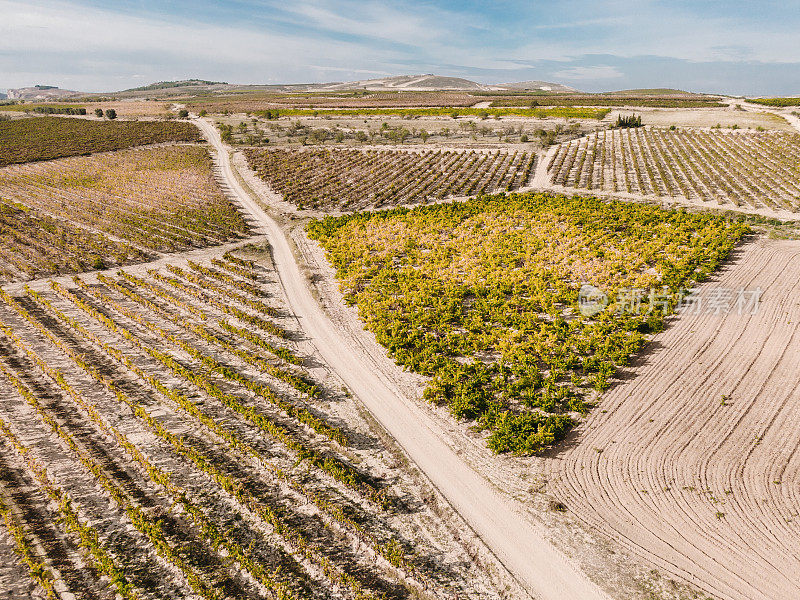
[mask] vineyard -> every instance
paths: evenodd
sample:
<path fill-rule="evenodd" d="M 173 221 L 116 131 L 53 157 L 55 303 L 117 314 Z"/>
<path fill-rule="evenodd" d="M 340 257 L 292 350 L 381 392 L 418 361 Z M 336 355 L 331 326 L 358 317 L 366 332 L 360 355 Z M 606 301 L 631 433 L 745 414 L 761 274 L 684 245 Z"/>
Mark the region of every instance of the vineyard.
<path fill-rule="evenodd" d="M 148 254 L 127 244 L 113 241 L 104 236 L 71 225 L 63 221 L 40 214 L 24 205 L 7 203 L 0 200 L 0 282 L 27 280 L 54 274 L 78 272 L 121 265 L 146 259 Z"/>
<path fill-rule="evenodd" d="M 611 110 L 606 108 L 558 107 L 532 108 L 474 108 L 452 107 L 418 108 L 367 108 L 349 109 L 329 108 L 321 110 L 311 109 L 297 109 L 293 108 L 263 111 L 254 111 L 254 114 L 265 116 L 327 116 L 381 116 L 416 117 L 478 117 L 482 118 L 512 116 L 534 118 L 564 118 L 602 120 Z"/>
<path fill-rule="evenodd" d="M 753 98 L 747 99 L 748 103 L 756 104 L 773 107 L 793 107 L 800 106 L 800 97 L 787 97 L 785 98 Z"/>
<path fill-rule="evenodd" d="M 75 277 L 68 283 L 40 284 L 16 296 L 0 291 L 0 473 L 0 515 L 23 565 L 47 597 L 114 598 L 281 598 L 335 597 L 368 600 L 434 597 L 446 587 L 465 597 L 477 594 L 462 562 L 427 559 L 442 550 L 426 539 L 409 540 L 417 510 L 430 528 L 432 515 L 406 505 L 402 492 L 382 478 L 392 467 L 381 466 L 376 473 L 362 458 L 381 451 L 335 407 L 349 401 L 343 390 L 315 377 L 297 343 L 296 320 L 275 300 L 278 288 L 264 252 L 255 248 L 248 258 L 229 252 L 205 262 L 191 262 L 135 274 L 120 271 L 116 276 Z"/>
<path fill-rule="evenodd" d="M 477 429 L 487 432 L 487 443 L 495 452 L 539 453 L 565 436 L 577 415 L 588 410 L 596 393 L 605 390 L 617 373 L 645 343 L 647 334 L 663 329 L 665 314 L 674 309 L 681 289 L 705 278 L 724 260 L 747 228 L 722 218 L 615 201 L 542 195 L 499 195 L 456 203 L 326 218 L 309 224 L 309 234 L 325 248 L 349 302 L 355 303 L 365 324 L 400 365 L 432 378 L 424 394 L 429 401 L 447 406 L 454 417 L 474 421 Z M 663 310 L 624 312 L 620 298 L 625 289 L 659 289 Z M 593 316 L 582 317 L 577 310 L 580 287 L 590 283 L 606 293 L 612 304 Z"/>
<path fill-rule="evenodd" d="M 0 197 L 5 201 L 3 237 L 10 245 L 0 250 L 4 256 L 23 254 L 34 260 L 37 253 L 43 263 L 33 268 L 37 274 L 62 272 L 70 256 L 83 251 L 88 256 L 106 256 L 105 247 L 114 265 L 142 258 L 142 253 L 169 252 L 214 245 L 241 238 L 249 233 L 248 226 L 213 179 L 212 162 L 207 149 L 199 146 L 176 145 L 145 149 L 132 149 L 106 154 L 11 166 L 0 169 Z M 119 245 L 85 233 L 82 237 L 70 228 L 70 224 L 112 237 Z M 37 218 L 44 229 L 31 237 L 25 237 Z M 19 270 L 29 274 L 30 269 L 12 260 Z M 53 219 L 67 224 L 59 227 Z M 66 267 L 73 272 L 84 269 Z M 84 239 L 86 244 L 74 245 Z"/>
<path fill-rule="evenodd" d="M 526 186 L 532 174 L 536 157 L 534 153 L 521 152 L 443 151 L 434 150 L 417 152 L 400 151 L 319 149 L 309 150 L 262 150 L 248 149 L 245 154 L 251 168 L 286 200 L 300 207 L 348 210 L 416 203 L 432 199 L 480 194 L 500 190 L 510 191 Z"/>
<path fill-rule="evenodd" d="M 194 142 L 203 140 L 194 124 L 182 122 L 140 122 L 94 121 L 83 119 L 52 117 L 37 117 L 0 121 L 0 166 L 37 161 L 123 149 L 143 145 L 179 141 Z"/>
<path fill-rule="evenodd" d="M 728 106 L 715 97 L 669 97 L 602 95 L 555 95 L 551 96 L 537 95 L 510 94 L 497 97 L 488 97 L 492 107 L 498 107 L 515 106 L 519 107 L 566 106 L 590 106 L 621 107 L 626 106 L 664 108 L 723 108 Z"/>
<path fill-rule="evenodd" d="M 195 111 L 205 110 L 209 113 L 253 113 L 276 107 L 297 108 L 345 108 L 430 107 L 468 107 L 481 100 L 462 92 L 356 92 L 294 93 L 290 94 L 272 93 L 238 93 L 234 95 L 219 95 L 186 100 L 186 104 Z"/>
<path fill-rule="evenodd" d="M 745 132 L 735 131 L 679 130 L 646 127 L 632 129 L 604 131 L 560 145 L 548 163 L 551 182 L 557 186 L 662 197 L 678 197 L 729 206 L 797 212 L 800 208 L 800 137 L 796 134 Z"/>

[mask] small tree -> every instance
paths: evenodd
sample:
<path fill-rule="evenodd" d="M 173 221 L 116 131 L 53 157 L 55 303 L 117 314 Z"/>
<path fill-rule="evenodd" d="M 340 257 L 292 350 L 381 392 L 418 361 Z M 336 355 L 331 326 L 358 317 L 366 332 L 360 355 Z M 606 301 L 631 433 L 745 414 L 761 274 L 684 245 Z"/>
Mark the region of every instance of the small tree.
<path fill-rule="evenodd" d="M 187 118 L 189 115 L 189 111 L 186 109 L 180 109 L 178 113 L 179 118 Z"/>
<path fill-rule="evenodd" d="M 108 119 L 112 120 L 116 119 L 117 115 L 115 109 L 106 109 L 105 114 Z"/>
<path fill-rule="evenodd" d="M 94 110 L 95 115 L 99 118 L 101 118 L 104 116 L 104 112 L 103 109 L 99 108 L 98 108 Z"/>
<path fill-rule="evenodd" d="M 199 112 L 199 116 L 201 117 L 205 117 L 207 115 L 207 111 L 204 109 L 203 109 Z"/>

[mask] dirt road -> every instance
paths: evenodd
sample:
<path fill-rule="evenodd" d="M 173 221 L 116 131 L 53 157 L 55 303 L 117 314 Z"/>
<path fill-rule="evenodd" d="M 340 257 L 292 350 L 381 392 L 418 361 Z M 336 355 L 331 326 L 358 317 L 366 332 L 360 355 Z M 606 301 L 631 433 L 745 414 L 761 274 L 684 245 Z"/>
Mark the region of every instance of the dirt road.
<path fill-rule="evenodd" d="M 541 529 L 522 515 L 521 507 L 490 485 L 485 478 L 466 465 L 447 444 L 433 422 L 417 404 L 396 389 L 391 376 L 365 352 L 361 342 L 334 325 L 314 298 L 283 231 L 249 195 L 239 183 L 231 167 L 228 152 L 212 124 L 197 118 L 196 123 L 218 153 L 221 170 L 229 186 L 241 204 L 260 225 L 272 245 L 274 261 L 292 311 L 299 319 L 304 332 L 311 338 L 322 357 L 358 397 L 383 427 L 393 436 L 408 455 L 531 595 L 542 600 L 578 599 L 583 600 L 611 600 L 545 538 Z"/>
<path fill-rule="evenodd" d="M 703 285 L 700 297 L 709 300 L 717 290 L 730 290 L 738 300 L 738 290 L 763 290 L 761 306 L 754 316 L 747 310 L 715 315 L 701 306 L 701 314 L 684 314 L 651 344 L 651 353 L 640 360 L 631 378 L 611 389 L 591 415 L 580 438 L 550 463 L 551 492 L 568 506 L 571 512 L 660 567 L 695 584 L 716 598 L 734 600 L 795 600 L 800 596 L 800 241 L 760 240 L 746 245 L 715 279 Z"/>

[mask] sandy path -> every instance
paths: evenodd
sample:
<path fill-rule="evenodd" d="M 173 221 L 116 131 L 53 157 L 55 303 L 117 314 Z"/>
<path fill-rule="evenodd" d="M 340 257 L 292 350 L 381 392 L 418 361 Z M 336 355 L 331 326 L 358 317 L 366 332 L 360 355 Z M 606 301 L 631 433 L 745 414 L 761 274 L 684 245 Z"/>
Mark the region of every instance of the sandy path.
<path fill-rule="evenodd" d="M 621 541 L 629 549 L 719 598 L 734 600 L 787 600 L 800 598 L 800 353 L 800 241 L 761 241 L 746 245 L 732 263 L 702 288 L 763 289 L 763 300 L 759 314 L 683 315 L 664 333 L 654 339 L 652 352 L 637 364 L 635 376 L 606 393 L 576 443 L 550 461 L 552 493 L 564 501 L 577 518 Z"/>
<path fill-rule="evenodd" d="M 583 600 L 608 599 L 606 595 L 545 539 L 542 529 L 522 515 L 523 508 L 491 486 L 486 479 L 463 462 L 444 440 L 442 432 L 418 405 L 399 391 L 393 381 L 391 370 L 397 369 L 385 356 L 385 352 L 377 346 L 372 352 L 367 350 L 363 339 L 356 339 L 351 332 L 336 327 L 313 297 L 283 231 L 249 195 L 239 183 L 231 168 L 228 151 L 222 144 L 217 131 L 211 124 L 197 118 L 197 124 L 218 152 L 221 170 L 233 192 L 247 210 L 262 227 L 271 242 L 275 265 L 292 311 L 299 319 L 304 332 L 312 339 L 321 356 L 352 390 L 377 420 L 398 442 L 410 457 L 494 553 L 503 564 L 533 596 L 546 600 L 579 599 Z"/>

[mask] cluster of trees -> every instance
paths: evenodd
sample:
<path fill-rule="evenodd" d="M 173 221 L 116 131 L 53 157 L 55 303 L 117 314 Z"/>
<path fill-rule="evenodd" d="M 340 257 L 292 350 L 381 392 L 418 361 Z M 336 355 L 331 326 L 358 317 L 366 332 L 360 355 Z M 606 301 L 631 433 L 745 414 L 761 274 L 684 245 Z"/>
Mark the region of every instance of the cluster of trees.
<path fill-rule="evenodd" d="M 115 109 L 109 108 L 104 110 L 100 108 L 96 108 L 94 111 L 95 116 L 99 118 L 103 118 L 104 117 L 110 120 L 113 120 L 117 118 L 117 114 Z"/>
<path fill-rule="evenodd" d="M 86 115 L 87 113 L 86 109 L 82 107 L 70 107 L 42 106 L 37 106 L 32 109 L 34 113 L 47 114 L 54 114 L 77 115 Z"/>
<path fill-rule="evenodd" d="M 634 128 L 642 126 L 642 122 L 641 115 L 635 115 L 625 116 L 619 115 L 615 125 L 616 128 Z"/>

